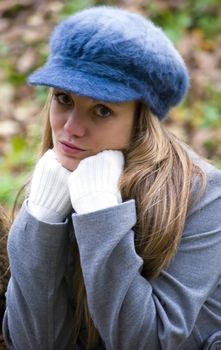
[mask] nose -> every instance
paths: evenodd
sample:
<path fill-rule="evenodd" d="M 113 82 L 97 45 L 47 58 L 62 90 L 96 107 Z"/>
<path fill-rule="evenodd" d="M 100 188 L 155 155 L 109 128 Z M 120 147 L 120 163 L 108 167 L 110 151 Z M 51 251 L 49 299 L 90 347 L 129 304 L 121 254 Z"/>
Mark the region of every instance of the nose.
<path fill-rule="evenodd" d="M 85 124 L 83 119 L 81 116 L 80 112 L 75 109 L 69 113 L 66 121 L 64 125 L 64 129 L 70 136 L 74 136 L 81 137 L 85 135 Z"/>

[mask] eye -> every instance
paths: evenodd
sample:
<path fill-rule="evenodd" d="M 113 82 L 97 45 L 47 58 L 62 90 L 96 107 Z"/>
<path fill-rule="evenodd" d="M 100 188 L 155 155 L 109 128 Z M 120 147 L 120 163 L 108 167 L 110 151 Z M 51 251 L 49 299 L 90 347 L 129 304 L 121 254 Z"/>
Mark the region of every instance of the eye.
<path fill-rule="evenodd" d="M 68 105 L 68 106 L 73 104 L 71 97 L 67 94 L 62 92 L 56 92 L 58 93 L 54 93 L 55 98 L 58 103 L 64 105 Z"/>
<path fill-rule="evenodd" d="M 110 117 L 112 114 L 112 113 L 111 109 L 110 109 L 104 105 L 100 104 L 101 105 L 97 105 L 95 108 L 96 114 L 100 117 L 105 119 L 106 118 Z"/>

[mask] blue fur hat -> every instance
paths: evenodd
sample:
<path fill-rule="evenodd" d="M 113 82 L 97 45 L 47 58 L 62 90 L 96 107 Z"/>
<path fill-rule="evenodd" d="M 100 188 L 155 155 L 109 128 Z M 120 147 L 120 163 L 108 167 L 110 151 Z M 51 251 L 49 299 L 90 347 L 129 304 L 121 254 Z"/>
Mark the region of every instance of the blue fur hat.
<path fill-rule="evenodd" d="M 55 27 L 50 39 L 50 53 L 46 64 L 28 77 L 28 84 L 43 85 L 58 88 L 95 99 L 110 102 L 123 102 L 131 100 L 142 100 L 159 119 L 163 119 L 171 108 L 180 102 L 188 89 L 189 81 L 187 69 L 182 58 L 171 42 L 160 28 L 156 26 L 149 20 L 137 14 L 118 8 L 107 6 L 99 6 L 84 10 L 68 18 Z"/>

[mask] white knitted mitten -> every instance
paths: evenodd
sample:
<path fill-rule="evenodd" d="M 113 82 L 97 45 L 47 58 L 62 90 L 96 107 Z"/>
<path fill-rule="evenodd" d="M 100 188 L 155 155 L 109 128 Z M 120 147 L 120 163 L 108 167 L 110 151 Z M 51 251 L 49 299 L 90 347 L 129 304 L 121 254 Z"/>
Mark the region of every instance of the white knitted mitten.
<path fill-rule="evenodd" d="M 110 207 L 122 202 L 121 195 L 119 189 L 119 179 L 122 173 L 124 165 L 124 157 L 122 151 L 106 150 L 94 156 L 83 159 L 79 164 L 77 168 L 70 176 L 68 181 L 72 205 L 75 211 L 80 214 L 91 212 Z"/>
<path fill-rule="evenodd" d="M 30 193 L 28 201 L 28 205 L 31 212 L 38 220 L 49 222 L 59 222 L 64 220 L 71 211 L 72 207 L 68 187 L 68 177 L 70 176 L 71 172 L 66 169 L 58 162 L 54 151 L 50 149 L 41 157 L 36 166 L 32 177 Z"/>

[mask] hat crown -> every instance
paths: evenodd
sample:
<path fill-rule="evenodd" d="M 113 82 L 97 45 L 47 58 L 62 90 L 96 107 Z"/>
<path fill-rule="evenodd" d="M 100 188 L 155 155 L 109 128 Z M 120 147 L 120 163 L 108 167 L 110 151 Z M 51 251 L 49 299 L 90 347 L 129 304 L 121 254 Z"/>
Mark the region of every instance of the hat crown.
<path fill-rule="evenodd" d="M 149 20 L 137 14 L 121 9 L 109 6 L 98 6 L 80 12 L 61 22 L 52 33 L 50 40 L 50 54 L 46 66 L 60 70 L 70 70 L 70 75 L 75 76 L 80 75 L 83 80 L 87 78 L 87 87 L 91 84 L 91 90 L 86 89 L 93 98 L 101 95 L 114 102 L 127 100 L 134 98 L 143 100 L 159 118 L 163 118 L 170 108 L 180 102 L 188 87 L 188 74 L 183 60 L 172 43 L 160 28 L 155 25 Z M 70 78 L 66 77 L 68 90 L 71 86 Z M 93 91 L 93 81 L 97 88 L 97 92 Z M 98 87 L 103 90 L 103 94 L 98 91 Z M 122 91 L 118 93 L 120 87 Z"/>
<path fill-rule="evenodd" d="M 105 61 L 120 60 L 123 56 L 129 60 L 136 60 L 138 56 L 133 54 L 138 53 L 146 54 L 145 58 L 148 60 L 148 54 L 157 54 L 168 55 L 170 50 L 174 61 L 174 55 L 177 60 L 180 60 L 180 56 L 178 55 L 171 42 L 166 36 L 160 28 L 155 25 L 149 20 L 139 15 L 126 11 L 122 9 L 105 6 L 100 6 L 91 9 L 82 11 L 70 17 L 57 26 L 51 37 L 50 43 L 52 55 L 60 54 L 81 59 L 90 58 L 100 60 L 105 58 Z"/>

